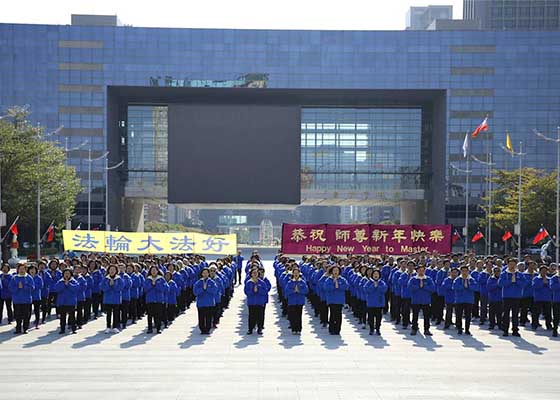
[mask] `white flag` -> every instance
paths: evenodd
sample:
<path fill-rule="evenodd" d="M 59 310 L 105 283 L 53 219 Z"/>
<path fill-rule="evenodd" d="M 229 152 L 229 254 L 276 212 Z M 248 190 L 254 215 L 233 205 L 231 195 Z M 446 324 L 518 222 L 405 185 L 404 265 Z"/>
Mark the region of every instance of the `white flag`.
<path fill-rule="evenodd" d="M 465 137 L 464 142 L 462 146 L 462 147 L 464 158 L 467 158 L 467 155 L 469 147 L 469 137 L 468 132 Z"/>

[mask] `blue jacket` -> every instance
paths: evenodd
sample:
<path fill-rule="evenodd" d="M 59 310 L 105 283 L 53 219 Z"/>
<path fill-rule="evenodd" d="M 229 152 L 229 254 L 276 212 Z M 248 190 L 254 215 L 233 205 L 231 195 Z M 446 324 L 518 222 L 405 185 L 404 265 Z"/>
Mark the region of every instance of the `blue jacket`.
<path fill-rule="evenodd" d="M 73 278 L 70 278 L 67 285 L 63 279 L 60 279 L 54 286 L 54 290 L 57 294 L 56 301 L 56 306 L 70 306 L 74 307 L 77 306 L 79 285 L 77 281 Z"/>
<path fill-rule="evenodd" d="M 555 303 L 560 303 L 560 276 L 557 274 L 550 279 L 549 286 L 552 292 L 552 297 L 553 297 L 552 301 Z"/>
<path fill-rule="evenodd" d="M 263 277 L 265 278 L 259 278 L 262 279 L 264 281 L 266 289 L 266 292 L 263 292 L 262 296 L 265 303 L 266 304 L 268 303 L 269 299 L 269 293 L 271 289 L 272 286 L 270 282 L 267 277 Z"/>
<path fill-rule="evenodd" d="M 92 272 L 91 273 L 92 278 L 93 280 L 92 293 L 96 294 L 100 292 L 101 291 L 100 287 L 101 283 L 104 279 L 104 276 L 102 271 L 98 269 Z"/>
<path fill-rule="evenodd" d="M 487 282 L 491 274 L 489 273 L 485 270 L 484 270 L 479 273 L 478 282 L 479 287 L 480 291 L 480 295 L 483 297 L 487 297 Z"/>
<path fill-rule="evenodd" d="M 455 295 L 455 304 L 474 304 L 474 294 L 476 290 L 479 286 L 475 279 L 471 276 L 466 279 L 467 283 L 467 287 L 465 289 L 465 280 L 460 276 L 454 280 L 452 288 Z"/>
<path fill-rule="evenodd" d="M 93 280 L 92 276 L 89 273 L 83 276 L 86 281 L 86 290 L 85 295 L 86 299 L 90 299 L 92 298 L 92 294 Z"/>
<path fill-rule="evenodd" d="M 522 293 L 522 297 L 525 298 L 533 298 L 532 282 L 534 277 L 538 276 L 538 273 L 534 272 L 530 274 L 529 272 L 525 271 L 523 274 L 527 283 L 523 289 Z"/>
<path fill-rule="evenodd" d="M 436 290 L 438 295 L 441 296 L 445 297 L 445 291 L 443 288 L 443 283 L 445 280 L 449 275 L 449 273 L 450 269 L 447 269 L 443 268 L 438 271 L 437 271 L 435 283 L 436 285 Z M 444 301 L 447 303 L 447 300 Z M 453 301 L 450 302 L 453 303 Z"/>
<path fill-rule="evenodd" d="M 176 305 L 177 303 L 177 296 L 179 295 L 180 291 L 179 287 L 178 286 L 174 280 L 171 280 L 167 281 L 168 288 L 167 293 L 166 303 L 170 305 Z"/>
<path fill-rule="evenodd" d="M 1 273 L 0 275 L 0 279 L 2 284 L 2 288 L 3 288 L 0 294 L 2 299 L 6 300 L 7 299 L 11 299 L 12 297 L 11 290 L 10 292 L 9 284 L 13 277 L 13 275 L 9 273 L 7 274 Z"/>
<path fill-rule="evenodd" d="M 267 303 L 266 302 L 265 297 L 268 297 L 268 290 L 267 286 L 263 280 L 259 278 L 256 283 L 251 280 L 245 281 L 244 292 L 247 297 L 247 303 L 249 306 L 253 305 L 257 305 L 261 306 Z M 255 293 L 255 286 L 258 289 Z"/>
<path fill-rule="evenodd" d="M 436 290 L 434 281 L 431 277 L 427 276 L 423 279 L 418 278 L 417 276 L 413 276 L 408 283 L 408 289 L 410 293 L 411 299 L 411 304 L 419 304 L 423 305 L 431 303 L 431 294 Z M 421 280 L 423 283 L 422 287 L 420 287 Z"/>
<path fill-rule="evenodd" d="M 501 302 L 502 300 L 502 290 L 498 284 L 498 278 L 492 276 L 488 278 L 487 283 L 488 302 L 490 303 Z"/>
<path fill-rule="evenodd" d="M 142 284 L 142 278 L 143 278 L 141 274 L 132 273 L 130 276 L 131 280 L 131 282 L 130 295 L 131 299 L 138 299 L 140 296 Z"/>
<path fill-rule="evenodd" d="M 41 276 L 43 282 L 43 286 L 41 290 L 41 298 L 44 299 L 48 298 L 50 291 L 51 286 L 53 286 L 55 282 L 52 279 L 49 272 L 45 270 L 44 272 L 39 272 L 38 275 Z"/>
<path fill-rule="evenodd" d="M 43 280 L 39 274 L 38 274 L 33 277 L 35 287 L 34 288 L 32 295 L 32 300 L 35 301 L 40 301 L 42 297 Z"/>
<path fill-rule="evenodd" d="M 326 300 L 327 304 L 339 304 L 341 305 L 345 303 L 345 292 L 349 286 L 348 281 L 344 277 L 340 276 L 338 279 L 338 288 L 335 287 L 335 283 L 333 277 L 328 277 L 324 282 L 324 287 L 326 295 Z"/>
<path fill-rule="evenodd" d="M 85 301 L 86 297 L 87 287 L 87 281 L 85 277 L 81 275 L 73 278 L 78 282 L 77 301 L 80 302 Z"/>
<path fill-rule="evenodd" d="M 445 299 L 445 303 L 448 304 L 455 304 L 455 295 L 453 289 L 453 280 L 450 276 L 446 278 L 442 281 L 440 293 L 442 293 Z"/>
<path fill-rule="evenodd" d="M 520 272 L 515 272 L 516 278 L 516 282 L 512 283 L 513 274 L 506 271 L 502 272 L 498 281 L 498 285 L 502 288 L 502 299 L 511 298 L 521 298 L 523 293 L 523 289 L 527 286 L 528 282 L 527 282 L 524 274 Z"/>
<path fill-rule="evenodd" d="M 401 295 L 400 293 L 401 298 L 408 299 L 412 298 L 409 289 L 409 285 L 408 285 L 410 281 L 415 274 L 416 273 L 412 273 L 410 276 L 406 271 L 402 273 L 401 274 L 399 278 L 399 284 L 401 291 Z"/>
<path fill-rule="evenodd" d="M 292 279 L 288 280 L 285 286 L 284 291 L 285 295 L 287 299 L 288 305 L 305 305 L 305 297 L 309 291 L 308 286 L 305 280 L 300 278 L 298 281 Z M 296 286 L 298 290 L 296 293 Z"/>
<path fill-rule="evenodd" d="M 533 278 L 532 282 L 533 298 L 535 302 L 552 302 L 552 291 L 548 282 L 549 279 L 547 277 L 547 282 L 545 285 L 543 278 L 539 276 Z"/>
<path fill-rule="evenodd" d="M 110 285 L 110 279 L 107 275 L 101 282 L 99 287 L 102 292 L 103 290 L 103 304 L 109 304 L 113 305 L 122 303 L 122 289 L 124 285 L 124 280 L 117 274 L 113 280 L 113 286 Z"/>
<path fill-rule="evenodd" d="M 201 278 L 196 281 L 193 287 L 193 292 L 196 297 L 197 307 L 213 307 L 215 304 L 215 294 L 218 289 L 215 282 L 209 278 L 205 279 Z M 204 289 L 204 285 L 206 282 L 206 289 Z"/>
<path fill-rule="evenodd" d="M 31 304 L 34 287 L 34 280 L 30 275 L 26 274 L 22 276 L 18 275 L 14 275 L 10 281 L 8 287 L 12 295 L 12 300 L 13 304 Z M 22 287 L 20 289 L 20 283 Z"/>
<path fill-rule="evenodd" d="M 144 292 L 146 297 L 145 298 L 146 303 L 165 303 L 165 296 L 167 283 L 163 277 L 158 275 L 155 280 L 155 285 L 153 279 L 148 276 L 145 280 L 143 286 Z"/>
<path fill-rule="evenodd" d="M 121 291 L 122 293 L 122 301 L 130 301 L 131 297 L 131 288 L 132 282 L 131 278 L 128 274 L 124 273 L 119 274 L 119 275 L 123 281 L 123 286 Z"/>
<path fill-rule="evenodd" d="M 377 308 L 381 308 L 385 306 L 385 293 L 387 292 L 388 288 L 387 284 L 381 279 L 377 280 L 377 286 L 375 286 L 374 281 L 368 279 L 364 286 L 364 290 L 366 295 L 367 307 L 370 308 L 374 307 Z"/>

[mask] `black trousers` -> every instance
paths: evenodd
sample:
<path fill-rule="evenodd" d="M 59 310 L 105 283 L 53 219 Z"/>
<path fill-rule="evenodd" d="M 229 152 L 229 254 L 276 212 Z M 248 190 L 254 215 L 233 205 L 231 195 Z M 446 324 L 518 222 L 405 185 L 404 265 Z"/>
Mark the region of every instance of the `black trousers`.
<path fill-rule="evenodd" d="M 387 314 L 389 311 L 389 307 L 391 296 L 391 294 L 388 289 L 385 293 L 385 305 L 383 309 L 383 314 Z"/>
<path fill-rule="evenodd" d="M 456 306 L 456 326 L 458 331 L 462 331 L 463 324 L 462 323 L 463 315 L 465 319 L 465 331 L 469 332 L 470 328 L 471 321 L 473 306 L 473 304 L 467 303 L 457 303 Z"/>
<path fill-rule="evenodd" d="M 519 323 L 524 324 L 530 321 L 528 319 L 528 314 L 532 307 L 533 299 L 532 297 L 524 297 L 520 299 L 519 312 Z"/>
<path fill-rule="evenodd" d="M 319 315 L 321 324 L 325 325 L 328 324 L 329 318 L 329 308 L 326 302 L 321 300 L 319 303 Z"/>
<path fill-rule="evenodd" d="M 516 298 L 503 298 L 503 311 L 502 328 L 504 332 L 508 332 L 510 323 L 510 315 L 511 313 L 512 331 L 516 334 L 519 330 L 519 317 L 520 303 L 520 299 Z"/>
<path fill-rule="evenodd" d="M 213 307 L 198 307 L 198 315 L 199 327 L 201 334 L 205 334 L 209 333 L 211 328 L 212 310 Z"/>
<path fill-rule="evenodd" d="M 167 324 L 175 320 L 177 307 L 175 304 L 166 304 L 166 318 Z"/>
<path fill-rule="evenodd" d="M 370 332 L 373 332 L 374 329 L 379 330 L 380 329 L 382 316 L 383 308 L 379 307 L 368 307 L 367 309 L 368 321 Z"/>
<path fill-rule="evenodd" d="M 410 319 L 411 299 L 409 298 L 401 298 L 401 305 L 402 323 L 405 328 L 410 324 Z"/>
<path fill-rule="evenodd" d="M 476 291 L 474 293 L 474 303 L 472 306 L 472 316 L 479 318 L 480 314 L 479 309 L 480 296 L 480 292 Z"/>
<path fill-rule="evenodd" d="M 423 319 L 424 331 L 428 331 L 430 327 L 430 322 L 431 308 L 430 304 L 412 304 L 412 310 L 413 314 L 412 323 L 412 330 L 418 330 L 418 323 L 419 313 L 422 309 Z"/>
<path fill-rule="evenodd" d="M 558 330 L 558 328 L 560 321 L 560 302 L 554 302 L 553 304 L 552 302 L 553 320 L 553 329 Z"/>
<path fill-rule="evenodd" d="M 103 307 L 106 313 L 106 324 L 107 328 L 117 328 L 119 327 L 119 323 L 120 305 L 118 304 L 103 304 Z"/>
<path fill-rule="evenodd" d="M 42 319 L 42 323 L 45 323 L 49 310 L 49 301 L 48 296 L 41 299 L 41 303 Z"/>
<path fill-rule="evenodd" d="M 58 311 L 56 306 L 57 294 L 56 292 L 51 292 L 49 293 L 48 302 L 48 314 L 50 317 L 52 310 L 53 306 L 55 309 L 55 314 L 58 314 Z"/>
<path fill-rule="evenodd" d="M 138 306 L 138 299 L 132 298 L 131 298 L 129 306 L 130 319 L 134 322 L 138 319 L 139 319 Z"/>
<path fill-rule="evenodd" d="M 147 318 L 148 330 L 152 330 L 155 324 L 156 331 L 160 331 L 163 318 L 164 304 L 160 303 L 146 303 L 147 314 Z"/>
<path fill-rule="evenodd" d="M 332 334 L 340 334 L 341 329 L 342 317 L 342 310 L 343 304 L 329 304 L 329 311 L 330 315 L 329 322 L 329 332 Z"/>
<path fill-rule="evenodd" d="M 502 328 L 502 322 L 503 306 L 502 302 L 490 302 L 489 305 L 489 323 L 490 327 L 492 327 L 496 326 L 500 328 Z"/>
<path fill-rule="evenodd" d="M 29 329 L 29 325 L 31 313 L 31 304 L 13 304 L 14 317 L 16 322 L 16 332 L 22 332 L 22 327 L 24 332 Z"/>
<path fill-rule="evenodd" d="M 84 313 L 85 301 L 79 301 L 77 302 L 76 313 L 76 322 L 77 326 L 81 327 L 85 322 L 84 319 Z"/>
<path fill-rule="evenodd" d="M 391 319 L 395 321 L 396 324 L 399 324 L 401 320 L 401 297 L 395 294 L 392 295 L 392 296 L 390 313 L 391 311 Z"/>
<path fill-rule="evenodd" d="M 34 322 L 35 326 L 38 326 L 41 320 L 40 313 L 41 315 L 41 300 L 35 300 L 37 301 L 33 301 L 33 311 L 35 318 Z"/>
<path fill-rule="evenodd" d="M 545 301 L 541 301 L 535 302 L 534 300 L 531 313 L 532 321 L 532 327 L 537 329 L 539 322 L 539 318 L 542 313 L 545 319 L 546 328 L 550 329 L 552 325 L 552 307 L 550 302 Z"/>
<path fill-rule="evenodd" d="M 218 326 L 220 318 L 221 314 L 221 307 L 219 303 L 212 307 L 212 319 L 211 323 L 212 327 Z"/>
<path fill-rule="evenodd" d="M 249 312 L 248 323 L 248 331 L 253 331 L 257 327 L 260 331 L 264 323 L 264 306 L 254 305 L 248 305 Z"/>
<path fill-rule="evenodd" d="M 93 313 L 96 318 L 99 316 L 100 312 L 100 307 L 102 300 L 102 296 L 101 292 L 97 293 L 92 293 L 92 309 Z"/>
<path fill-rule="evenodd" d="M 452 319 L 453 317 L 453 313 L 455 308 L 455 304 L 453 303 L 446 303 L 446 307 L 444 327 L 448 327 L 452 325 L 453 323 Z"/>
<path fill-rule="evenodd" d="M 129 313 L 130 301 L 128 300 L 123 300 L 120 307 L 120 323 L 123 328 L 125 328 L 127 324 L 127 322 L 129 318 Z"/>
<path fill-rule="evenodd" d="M 480 300 L 480 321 L 481 323 L 485 322 L 488 318 L 488 299 L 487 295 L 482 295 L 481 293 Z"/>
<path fill-rule="evenodd" d="M 440 323 L 443 319 L 444 313 L 444 297 L 438 295 L 434 293 L 432 296 L 432 309 L 433 315 L 436 320 L 436 323 Z"/>
<path fill-rule="evenodd" d="M 58 308 L 60 315 L 60 328 L 62 332 L 65 332 L 67 324 L 67 321 L 73 332 L 77 331 L 76 330 L 76 307 L 72 306 L 59 306 Z"/>
<path fill-rule="evenodd" d="M 3 316 L 4 304 L 6 307 L 8 322 L 10 323 L 13 321 L 14 317 L 12 304 L 12 300 L 10 299 L 0 299 L 0 323 L 1 323 Z"/>
<path fill-rule="evenodd" d="M 288 308 L 288 318 L 290 322 L 291 330 L 294 332 L 301 332 L 302 328 L 302 313 L 303 305 L 289 305 Z"/>

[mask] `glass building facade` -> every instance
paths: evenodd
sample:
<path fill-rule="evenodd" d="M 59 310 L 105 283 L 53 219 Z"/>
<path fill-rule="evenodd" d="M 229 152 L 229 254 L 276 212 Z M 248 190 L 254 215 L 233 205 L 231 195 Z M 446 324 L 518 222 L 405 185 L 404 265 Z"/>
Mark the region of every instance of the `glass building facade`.
<path fill-rule="evenodd" d="M 497 168 L 515 168 L 514 162 L 500 147 L 508 130 L 516 148 L 522 140 L 528 166 L 553 170 L 556 160 L 556 149 L 544 144 L 532 133 L 534 129 L 553 135 L 560 122 L 560 31 L 323 31 L 180 29 L 103 26 L 0 24 L 0 112 L 13 105 L 28 104 L 32 111 L 31 120 L 51 130 L 64 126 L 59 139 L 62 144 L 67 136 L 71 148 L 88 140 L 96 157 L 107 149 L 107 87 L 113 85 L 146 86 L 192 86 L 345 89 L 433 89 L 446 91 L 446 189 L 439 194 L 446 199 L 446 221 L 462 227 L 465 175 L 454 171 L 451 165 L 465 168 L 461 148 L 465 135 L 488 116 L 491 129 L 472 142 L 472 153 L 481 160 L 491 151 Z M 419 111 L 412 109 L 347 109 L 341 110 L 305 109 L 302 114 L 302 165 L 317 173 L 307 184 L 337 188 L 346 185 L 353 187 L 377 186 L 428 187 L 430 182 L 422 178 L 421 171 L 425 168 L 423 135 L 418 131 Z M 163 110 L 137 108 L 131 105 L 125 146 L 130 155 L 126 165 L 130 187 L 166 184 L 162 167 L 165 151 Z M 104 222 L 104 163 L 93 163 L 92 221 L 97 224 Z M 485 167 L 474 164 L 471 182 L 473 213 L 485 191 Z M 70 153 L 69 160 L 83 179 L 87 178 L 87 150 Z M 84 194 L 79 197 L 77 221 L 85 219 Z"/>

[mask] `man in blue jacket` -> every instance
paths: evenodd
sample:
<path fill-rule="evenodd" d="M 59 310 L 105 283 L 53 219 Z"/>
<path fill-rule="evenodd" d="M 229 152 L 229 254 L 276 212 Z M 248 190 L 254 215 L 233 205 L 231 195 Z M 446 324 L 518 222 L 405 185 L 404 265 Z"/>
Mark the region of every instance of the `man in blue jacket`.
<path fill-rule="evenodd" d="M 503 307 L 502 300 L 502 291 L 498 284 L 499 279 L 501 274 L 501 267 L 497 266 L 494 266 L 492 272 L 492 276 L 489 277 L 486 283 L 486 288 L 488 296 L 489 310 L 489 329 L 492 330 L 497 326 L 500 330 L 502 327 L 502 311 Z"/>
<path fill-rule="evenodd" d="M 290 326 L 293 334 L 300 334 L 302 329 L 302 309 L 305 302 L 305 297 L 308 293 L 308 286 L 305 280 L 300 275 L 300 270 L 297 266 L 292 269 L 292 277 L 285 284 L 285 292 L 288 304 L 288 318 L 290 322 Z"/>
<path fill-rule="evenodd" d="M 242 252 L 239 250 L 236 256 L 233 256 L 232 259 L 234 263 L 235 268 L 234 275 L 234 284 L 241 284 L 242 282 L 241 278 L 242 268 L 244 257 L 242 256 Z"/>
<path fill-rule="evenodd" d="M 403 328 L 407 329 L 410 322 L 411 297 L 408 284 L 413 276 L 416 265 L 414 261 L 411 260 L 406 263 L 406 271 L 400 274 L 399 281 L 399 285 L 401 292 L 401 304 L 402 324 Z"/>
<path fill-rule="evenodd" d="M 432 278 L 425 274 L 425 265 L 420 265 L 416 267 L 416 276 L 411 277 L 408 283 L 408 289 L 410 293 L 412 309 L 413 314 L 411 335 L 416 335 L 418 330 L 418 319 L 420 310 L 422 310 L 424 323 L 424 335 L 428 336 L 432 336 L 430 330 L 431 302 L 431 296 L 435 289 L 435 284 Z"/>
<path fill-rule="evenodd" d="M 545 318 L 546 330 L 552 330 L 552 317 L 551 313 L 552 293 L 549 283 L 548 272 L 548 268 L 545 264 L 539 267 L 539 275 L 534 277 L 532 281 L 533 301 L 533 305 L 531 313 L 532 323 L 532 327 L 535 331 L 540 326 L 539 321 L 540 314 L 543 314 Z"/>
<path fill-rule="evenodd" d="M 479 286 L 475 278 L 470 275 L 468 266 L 464 265 L 460 269 L 460 276 L 455 279 L 452 286 L 455 296 L 457 332 L 460 336 L 463 332 L 462 325 L 463 314 L 465 318 L 465 335 L 471 335 L 470 326 L 473 306 L 475 302 L 475 293 Z"/>
<path fill-rule="evenodd" d="M 502 322 L 503 332 L 503 336 L 507 337 L 509 334 L 510 315 L 511 313 L 512 329 L 513 336 L 519 337 L 519 315 L 520 303 L 523 291 L 523 290 L 527 285 L 525 275 L 517 270 L 517 260 L 513 257 L 508 260 L 507 269 L 501 273 L 498 284 L 502 289 L 503 305 L 503 318 Z"/>

